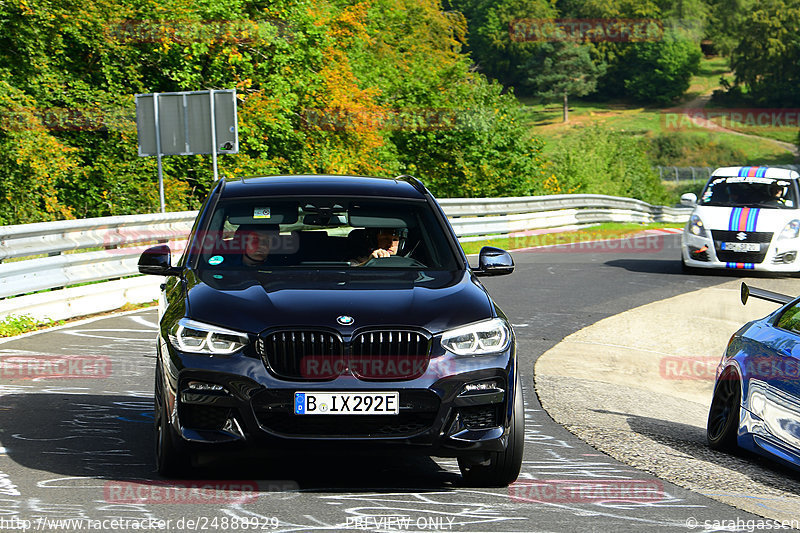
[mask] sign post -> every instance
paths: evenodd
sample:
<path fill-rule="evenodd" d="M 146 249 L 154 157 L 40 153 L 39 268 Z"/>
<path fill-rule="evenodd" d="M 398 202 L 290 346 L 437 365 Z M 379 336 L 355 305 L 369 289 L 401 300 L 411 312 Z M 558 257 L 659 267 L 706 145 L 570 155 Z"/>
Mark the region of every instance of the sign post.
<path fill-rule="evenodd" d="M 136 94 L 136 108 L 138 141 L 138 155 L 142 157 L 157 156 L 161 212 L 165 212 L 165 199 L 161 156 L 166 155 L 188 155 L 211 154 L 214 178 L 218 180 L 217 154 L 238 154 L 238 127 L 235 89 L 143 94 Z"/>

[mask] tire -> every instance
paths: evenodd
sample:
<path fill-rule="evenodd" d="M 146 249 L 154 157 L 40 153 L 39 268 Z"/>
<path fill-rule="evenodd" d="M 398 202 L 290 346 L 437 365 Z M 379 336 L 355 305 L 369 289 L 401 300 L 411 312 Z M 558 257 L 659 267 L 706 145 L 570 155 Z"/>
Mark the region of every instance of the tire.
<path fill-rule="evenodd" d="M 464 482 L 471 486 L 492 487 L 502 487 L 514 482 L 518 477 L 521 468 L 524 448 L 525 424 L 524 404 L 521 383 L 518 375 L 516 382 L 516 389 L 515 400 L 507 446 L 503 452 L 490 452 L 489 465 L 476 465 L 459 458 L 458 462 Z"/>
<path fill-rule="evenodd" d="M 707 438 L 709 446 L 713 449 L 721 451 L 731 452 L 737 450 L 737 438 L 739 427 L 741 392 L 741 383 L 735 372 L 731 371 L 722 375 L 716 385 L 709 413 L 707 425 Z"/>
<path fill-rule="evenodd" d="M 155 448 L 156 470 L 161 476 L 169 478 L 177 477 L 187 472 L 190 465 L 190 457 L 187 449 L 179 442 L 169 421 L 169 416 L 163 400 L 163 391 L 159 386 L 159 380 L 157 375 L 156 380 L 154 407 L 155 439 Z"/>

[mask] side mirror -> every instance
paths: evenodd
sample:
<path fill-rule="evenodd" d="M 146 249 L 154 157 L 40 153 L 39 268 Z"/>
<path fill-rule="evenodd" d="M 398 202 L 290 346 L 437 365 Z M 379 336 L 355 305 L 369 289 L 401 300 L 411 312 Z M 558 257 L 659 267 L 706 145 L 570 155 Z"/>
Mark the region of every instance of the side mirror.
<path fill-rule="evenodd" d="M 514 269 L 514 263 L 510 254 L 506 251 L 499 248 L 485 246 L 480 250 L 479 257 L 479 268 L 475 270 L 475 274 L 481 276 L 486 276 L 503 275 L 512 273 Z"/>
<path fill-rule="evenodd" d="M 689 207 L 694 207 L 697 202 L 697 196 L 693 193 L 686 193 L 681 196 L 680 201 L 681 205 Z"/>
<path fill-rule="evenodd" d="M 159 245 L 146 249 L 142 254 L 138 262 L 138 268 L 140 273 L 144 274 L 161 275 L 166 276 L 179 275 L 183 269 L 179 267 L 173 267 L 171 264 L 171 252 L 168 245 Z"/>

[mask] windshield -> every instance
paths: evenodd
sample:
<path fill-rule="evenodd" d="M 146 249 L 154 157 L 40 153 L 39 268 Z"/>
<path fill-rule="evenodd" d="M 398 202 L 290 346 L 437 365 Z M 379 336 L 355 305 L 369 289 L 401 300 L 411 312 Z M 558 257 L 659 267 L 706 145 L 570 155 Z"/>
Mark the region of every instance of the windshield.
<path fill-rule="evenodd" d="M 456 270 L 458 263 L 441 225 L 424 201 L 396 200 L 309 198 L 279 199 L 255 198 L 221 201 L 216 207 L 208 229 L 203 235 L 196 235 L 193 244 L 199 270 L 355 269 Z"/>
<path fill-rule="evenodd" d="M 714 177 L 707 185 L 698 202 L 701 205 L 738 207 L 783 208 L 791 209 L 797 207 L 797 196 L 795 184 L 790 180 L 768 178 L 746 177 Z"/>

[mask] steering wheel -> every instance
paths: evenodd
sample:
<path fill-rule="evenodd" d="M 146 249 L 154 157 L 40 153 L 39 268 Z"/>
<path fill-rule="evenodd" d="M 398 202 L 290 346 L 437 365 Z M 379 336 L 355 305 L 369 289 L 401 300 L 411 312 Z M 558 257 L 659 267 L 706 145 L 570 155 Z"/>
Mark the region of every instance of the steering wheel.
<path fill-rule="evenodd" d="M 427 266 L 413 258 L 400 256 L 389 256 L 391 257 L 371 258 L 362 266 L 379 266 L 392 267 L 415 268 L 427 268 Z"/>

